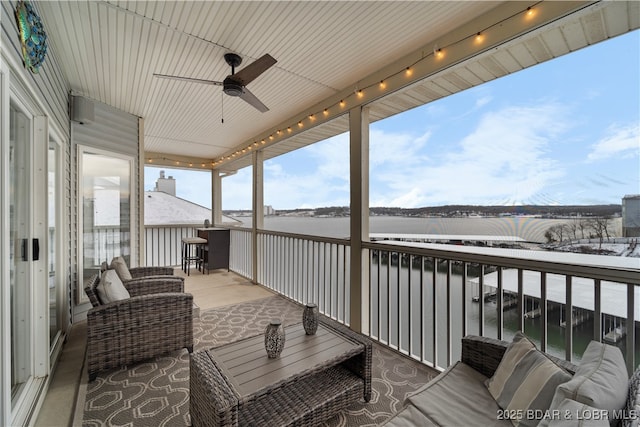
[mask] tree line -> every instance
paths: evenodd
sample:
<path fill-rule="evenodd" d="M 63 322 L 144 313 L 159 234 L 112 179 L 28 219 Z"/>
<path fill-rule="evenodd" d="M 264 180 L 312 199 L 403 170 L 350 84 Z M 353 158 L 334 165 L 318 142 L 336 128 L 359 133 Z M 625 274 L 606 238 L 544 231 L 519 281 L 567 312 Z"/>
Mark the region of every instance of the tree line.
<path fill-rule="evenodd" d="M 604 239 L 610 239 L 611 226 L 609 217 L 593 217 L 583 218 L 577 218 L 566 223 L 556 224 L 552 226 L 545 232 L 544 236 L 547 240 L 547 243 L 558 243 L 568 240 L 572 240 L 592 238 L 598 238 L 601 246 Z"/>

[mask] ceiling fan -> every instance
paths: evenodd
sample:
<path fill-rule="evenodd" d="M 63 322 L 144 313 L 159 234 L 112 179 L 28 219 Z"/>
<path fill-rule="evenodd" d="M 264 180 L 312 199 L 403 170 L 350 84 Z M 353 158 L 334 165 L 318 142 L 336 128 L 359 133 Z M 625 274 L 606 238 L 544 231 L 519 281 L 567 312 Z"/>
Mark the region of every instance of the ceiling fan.
<path fill-rule="evenodd" d="M 154 73 L 155 77 L 187 81 L 191 82 L 222 86 L 225 94 L 232 96 L 239 97 L 263 113 L 269 110 L 257 97 L 246 88 L 246 85 L 255 79 L 277 62 L 271 55 L 266 54 L 236 73 L 235 68 L 241 64 L 242 58 L 238 55 L 234 53 L 226 53 L 223 58 L 232 68 L 231 73 L 222 82 L 202 79 L 178 76 L 160 74 Z"/>

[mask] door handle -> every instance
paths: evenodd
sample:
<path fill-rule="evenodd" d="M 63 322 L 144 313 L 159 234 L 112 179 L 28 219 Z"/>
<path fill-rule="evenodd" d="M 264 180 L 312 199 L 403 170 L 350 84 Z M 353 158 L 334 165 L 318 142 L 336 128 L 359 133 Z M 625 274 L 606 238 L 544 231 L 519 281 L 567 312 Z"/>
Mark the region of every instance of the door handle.
<path fill-rule="evenodd" d="M 32 253 L 33 261 L 35 261 L 39 260 L 39 240 L 38 238 L 34 238 L 32 241 Z"/>
<path fill-rule="evenodd" d="M 22 261 L 28 261 L 28 239 L 22 239 L 21 246 L 21 255 Z"/>

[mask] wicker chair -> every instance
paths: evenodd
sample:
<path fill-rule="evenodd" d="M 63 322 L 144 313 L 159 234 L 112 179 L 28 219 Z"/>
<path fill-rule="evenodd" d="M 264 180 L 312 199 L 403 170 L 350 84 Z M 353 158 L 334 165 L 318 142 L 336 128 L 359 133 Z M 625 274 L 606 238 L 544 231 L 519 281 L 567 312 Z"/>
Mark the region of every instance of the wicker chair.
<path fill-rule="evenodd" d="M 87 361 L 89 378 L 92 382 L 99 372 L 134 363 L 186 347 L 189 352 L 193 352 L 193 296 L 183 292 L 183 282 L 172 280 L 150 279 L 139 282 L 133 281 L 124 284 L 130 294 L 130 298 L 105 304 L 101 303 L 96 290 L 100 279 L 96 275 L 88 281 L 85 290 L 93 306 L 87 314 Z"/>
<path fill-rule="evenodd" d="M 131 276 L 131 279 L 124 278 L 116 268 L 116 271 L 123 282 L 134 280 L 144 280 L 152 278 L 162 278 L 176 280 L 180 281 L 184 283 L 184 277 L 174 275 L 174 271 L 173 267 L 150 266 L 138 267 L 128 267 L 123 258 L 124 266 Z M 101 266 L 101 273 L 108 269 L 113 269 L 113 259 L 111 265 L 104 261 Z"/>

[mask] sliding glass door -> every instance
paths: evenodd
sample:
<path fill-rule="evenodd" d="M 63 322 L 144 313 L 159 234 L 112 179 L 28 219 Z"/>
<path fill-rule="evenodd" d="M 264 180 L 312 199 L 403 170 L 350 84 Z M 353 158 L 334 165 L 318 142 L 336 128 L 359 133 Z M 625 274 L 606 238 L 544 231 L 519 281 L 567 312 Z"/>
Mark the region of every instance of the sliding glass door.
<path fill-rule="evenodd" d="M 56 138 L 50 136 L 47 153 L 47 188 L 48 192 L 47 199 L 47 282 L 47 308 L 49 315 L 49 340 L 50 352 L 52 356 L 51 363 L 55 363 L 56 351 L 60 351 L 62 335 L 68 322 L 68 309 L 69 295 L 64 286 L 64 261 L 63 256 L 66 245 L 64 239 L 64 225 L 65 199 L 63 195 L 63 155 L 61 145 Z"/>
<path fill-rule="evenodd" d="M 56 358 L 60 353 L 64 330 L 68 322 L 68 295 L 64 291 L 64 281 L 61 274 L 68 262 L 63 253 L 68 241 L 63 241 L 64 213 L 68 205 L 63 194 L 64 156 L 62 132 L 58 129 L 50 133 L 48 118 L 20 80 L 0 58 L 0 207 L 2 211 L 0 218 L 0 328 L 2 332 L 0 343 L 0 425 L 26 425 L 30 423 Z"/>
<path fill-rule="evenodd" d="M 31 175 L 31 137 L 32 121 L 29 115 L 15 103 L 11 101 L 10 108 L 9 167 L 9 198 L 10 274 L 10 323 L 11 345 L 11 394 L 12 408 L 14 409 L 29 380 L 33 376 L 32 363 L 33 350 L 31 344 L 32 335 L 31 272 L 31 261 L 33 253 L 33 245 L 31 237 Z"/>
<path fill-rule="evenodd" d="M 136 253 L 133 247 L 135 225 L 132 221 L 132 178 L 134 158 L 79 145 L 80 173 L 79 206 L 80 232 L 81 238 L 78 245 L 80 266 L 79 267 L 84 281 L 99 271 L 102 262 L 110 262 L 114 256 L 123 256 L 129 265 L 135 265 L 135 260 L 131 259 Z M 82 291 L 79 296 L 79 302 L 87 302 L 87 298 Z"/>

